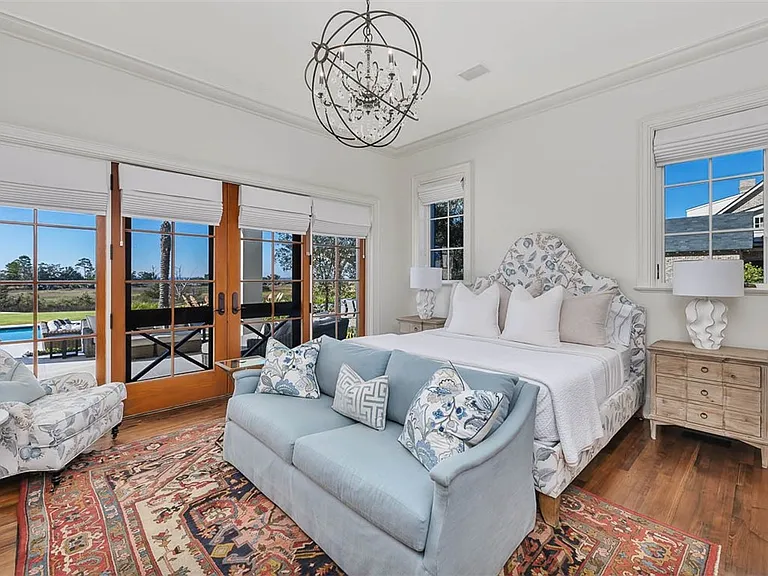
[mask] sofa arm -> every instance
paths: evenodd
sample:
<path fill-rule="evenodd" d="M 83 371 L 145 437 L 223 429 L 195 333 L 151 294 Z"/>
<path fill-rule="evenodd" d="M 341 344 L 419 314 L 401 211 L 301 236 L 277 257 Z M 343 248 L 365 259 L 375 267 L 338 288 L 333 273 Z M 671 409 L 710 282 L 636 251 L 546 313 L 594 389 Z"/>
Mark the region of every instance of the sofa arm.
<path fill-rule="evenodd" d="M 473 448 L 439 463 L 431 470 L 430 475 L 435 484 L 431 517 L 424 557 L 424 564 L 427 571 L 434 576 L 468 574 L 498 574 L 506 560 L 534 526 L 536 506 L 533 482 L 533 432 L 538 387 L 521 381 L 522 388 L 506 420 L 491 436 Z"/>
<path fill-rule="evenodd" d="M 233 374 L 234 386 L 233 396 L 244 394 L 255 393 L 261 374 L 261 369 L 248 369 L 236 372 Z"/>
<path fill-rule="evenodd" d="M 53 394 L 86 390 L 97 386 L 97 382 L 93 374 L 86 372 L 74 372 L 40 381 L 41 386 L 45 389 L 46 394 Z"/>

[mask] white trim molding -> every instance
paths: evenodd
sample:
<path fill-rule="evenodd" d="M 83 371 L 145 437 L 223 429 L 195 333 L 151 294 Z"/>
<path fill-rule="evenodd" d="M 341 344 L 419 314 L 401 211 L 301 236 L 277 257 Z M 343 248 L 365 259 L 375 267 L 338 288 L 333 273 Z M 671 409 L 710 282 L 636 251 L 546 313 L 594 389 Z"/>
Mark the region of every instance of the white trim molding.
<path fill-rule="evenodd" d="M 474 211 L 473 200 L 474 196 L 473 163 L 470 161 L 414 176 L 411 180 L 412 213 L 412 266 L 429 266 L 428 227 L 429 214 L 427 208 L 419 199 L 419 188 L 434 181 L 453 179 L 462 179 L 464 183 L 464 216 L 463 233 L 464 263 L 464 282 L 470 282 L 474 277 L 474 256 L 473 225 Z"/>
<path fill-rule="evenodd" d="M 741 93 L 728 97 L 705 101 L 691 106 L 671 110 L 644 118 L 638 123 L 637 194 L 637 289 L 641 291 L 653 291 L 670 289 L 668 285 L 661 276 L 664 259 L 664 234 L 663 171 L 656 164 L 654 159 L 653 142 L 656 131 L 710 119 L 768 105 L 768 86 L 760 89 Z"/>

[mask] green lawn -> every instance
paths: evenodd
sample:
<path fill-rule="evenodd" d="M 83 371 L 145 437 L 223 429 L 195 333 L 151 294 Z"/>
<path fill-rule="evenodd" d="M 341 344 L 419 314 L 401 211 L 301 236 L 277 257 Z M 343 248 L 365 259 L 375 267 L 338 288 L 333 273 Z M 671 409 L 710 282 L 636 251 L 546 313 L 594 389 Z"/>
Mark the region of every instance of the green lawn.
<path fill-rule="evenodd" d="M 72 321 L 79 321 L 90 315 L 95 315 L 95 311 L 80 311 L 44 312 L 38 313 L 38 322 L 51 320 L 68 318 Z M 0 326 L 17 325 L 28 325 L 33 323 L 33 314 L 30 312 L 0 312 Z"/>

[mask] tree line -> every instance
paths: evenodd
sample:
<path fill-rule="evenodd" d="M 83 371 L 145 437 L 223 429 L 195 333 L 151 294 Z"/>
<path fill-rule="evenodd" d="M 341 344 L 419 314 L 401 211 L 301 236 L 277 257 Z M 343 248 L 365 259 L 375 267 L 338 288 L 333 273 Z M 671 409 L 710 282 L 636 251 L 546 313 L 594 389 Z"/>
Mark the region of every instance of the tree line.
<path fill-rule="evenodd" d="M 63 266 L 59 264 L 52 264 L 42 262 L 38 263 L 38 271 L 37 278 L 39 282 L 52 281 L 84 281 L 95 280 L 95 267 L 90 259 L 85 257 L 79 259 L 74 266 Z M 26 255 L 22 255 L 7 263 L 0 273 L 0 279 L 10 281 L 32 281 L 34 274 L 32 259 Z"/>

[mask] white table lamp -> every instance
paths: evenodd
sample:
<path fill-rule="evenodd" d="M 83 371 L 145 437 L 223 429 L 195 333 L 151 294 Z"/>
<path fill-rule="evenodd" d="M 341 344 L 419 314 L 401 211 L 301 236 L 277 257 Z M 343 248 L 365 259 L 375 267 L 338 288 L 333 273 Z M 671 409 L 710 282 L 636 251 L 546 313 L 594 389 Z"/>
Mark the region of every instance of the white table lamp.
<path fill-rule="evenodd" d="M 686 306 L 687 329 L 692 342 L 697 348 L 715 350 L 720 348 L 724 338 L 724 332 L 727 325 L 727 306 L 719 298 L 744 296 L 744 265 L 741 259 L 705 259 L 701 260 L 679 261 L 674 263 L 673 295 L 696 297 Z"/>
<path fill-rule="evenodd" d="M 421 319 L 427 319 L 432 318 L 434 312 L 435 300 L 435 290 L 438 290 L 442 285 L 442 268 L 426 267 L 411 267 L 410 272 L 410 288 L 419 290 L 417 297 L 417 310 L 418 314 Z"/>

